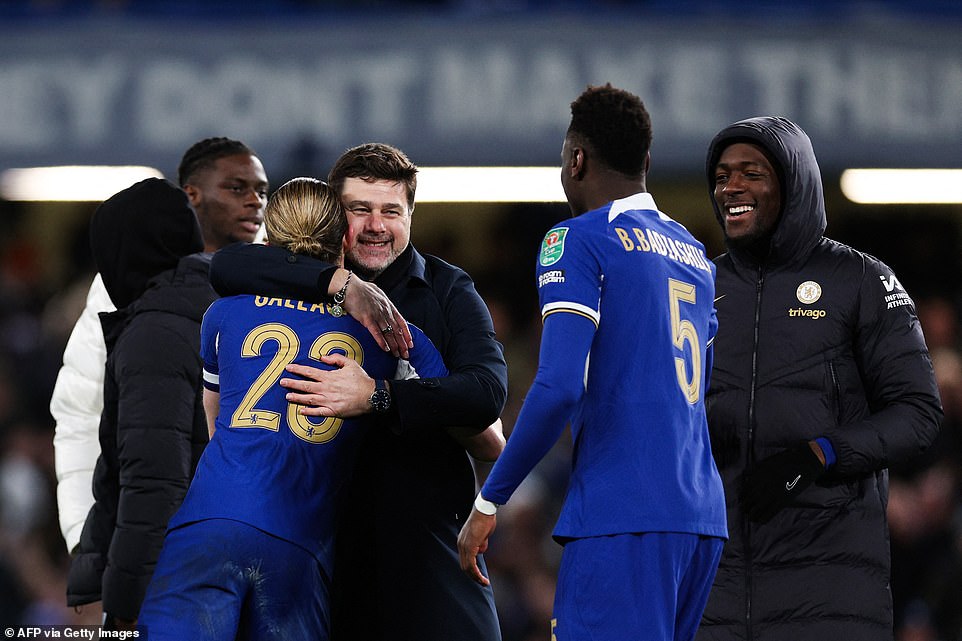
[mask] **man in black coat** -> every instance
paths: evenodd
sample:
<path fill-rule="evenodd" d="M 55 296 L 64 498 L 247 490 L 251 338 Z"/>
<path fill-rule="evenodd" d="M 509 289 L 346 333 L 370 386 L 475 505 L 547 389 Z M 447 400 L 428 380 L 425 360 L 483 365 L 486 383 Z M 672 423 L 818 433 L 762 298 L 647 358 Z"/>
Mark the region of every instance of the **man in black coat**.
<path fill-rule="evenodd" d="M 208 281 L 209 255 L 202 254 L 204 243 L 198 221 L 184 191 L 169 181 L 153 178 L 139 182 L 108 199 L 97 208 L 90 226 L 91 249 L 99 272 L 117 311 L 100 314 L 107 350 L 104 404 L 100 425 L 101 454 L 97 461 L 93 480 L 94 504 L 87 517 L 70 571 L 68 582 L 68 605 L 80 605 L 102 600 L 107 629 L 130 629 L 136 620 L 164 538 L 168 520 L 180 505 L 208 438 L 200 384 L 202 368 L 199 352 L 200 325 L 205 310 L 217 296 Z"/>
<path fill-rule="evenodd" d="M 103 402 L 105 348 L 103 332 L 98 314 L 117 309 L 103 285 L 103 278 L 98 274 L 92 282 L 84 309 L 73 330 L 63 355 L 63 361 L 49 407 L 57 425 L 53 439 L 57 479 L 57 500 L 60 525 L 68 551 L 73 552 L 79 542 L 81 531 L 94 500 L 91 489 L 96 461 L 101 451 L 98 434 Z M 254 240 L 259 232 L 268 189 L 268 179 L 262 163 L 254 151 L 241 141 L 220 137 L 211 137 L 199 141 L 185 151 L 178 169 L 179 182 L 196 214 L 204 237 L 205 251 L 212 252 L 228 243 Z"/>
<path fill-rule="evenodd" d="M 717 134 L 709 147 L 706 170 L 716 218 L 724 231 L 728 252 L 717 259 L 716 304 L 719 323 L 707 407 L 713 452 L 725 485 L 730 534 L 697 639 L 701 641 L 827 641 L 885 641 L 893 638 L 889 543 L 886 516 L 888 466 L 920 454 L 937 436 L 942 412 L 933 370 L 914 305 L 889 267 L 873 257 L 825 237 L 826 217 L 820 173 L 809 138 L 797 125 L 781 117 L 758 117 L 734 123 Z"/>
<path fill-rule="evenodd" d="M 357 275 L 271 247 L 235 244 L 215 254 L 210 277 L 219 294 L 254 293 L 313 301 L 333 290 L 342 301 L 362 276 L 385 291 L 406 320 L 420 327 L 440 351 L 451 375 L 441 378 L 373 381 L 350 361 L 332 359 L 341 369 L 330 372 L 290 365 L 292 376 L 280 382 L 293 391 L 290 400 L 304 404 L 306 414 L 317 416 L 354 416 L 368 412 L 381 413 L 383 429 L 373 431 L 361 454 L 339 537 L 334 586 L 333 636 L 353 640 L 498 641 L 500 633 L 491 587 L 477 585 L 460 571 L 456 537 L 471 508 L 475 490 L 473 471 L 466 452 L 443 428 L 460 426 L 480 433 L 498 418 L 506 398 L 506 366 L 489 313 L 467 273 L 433 256 L 421 255 L 409 242 L 418 168 L 399 150 L 383 144 L 367 144 L 346 151 L 331 170 L 328 182 L 339 192 L 348 216 L 347 265 Z M 397 337 L 400 323 L 387 322 L 380 328 L 385 335 Z"/>

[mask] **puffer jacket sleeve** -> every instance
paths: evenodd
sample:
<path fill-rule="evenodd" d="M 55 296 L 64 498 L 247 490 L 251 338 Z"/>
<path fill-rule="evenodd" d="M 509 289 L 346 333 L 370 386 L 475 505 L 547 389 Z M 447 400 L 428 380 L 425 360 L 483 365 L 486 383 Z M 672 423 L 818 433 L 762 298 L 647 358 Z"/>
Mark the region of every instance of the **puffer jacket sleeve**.
<path fill-rule="evenodd" d="M 418 429 L 438 429 L 449 426 L 473 427 L 481 432 L 497 419 L 504 407 L 507 391 L 507 369 L 501 344 L 496 340 L 491 315 L 469 276 L 461 270 L 448 268 L 447 273 L 436 277 L 433 283 L 448 340 L 436 340 L 450 373 L 443 377 L 392 381 L 392 391 L 400 419 L 399 431 L 403 433 Z M 440 269 L 432 259 L 433 270 Z"/>
<path fill-rule="evenodd" d="M 59 372 L 50 403 L 50 411 L 56 423 L 53 441 L 57 482 L 57 498 L 60 527 L 69 552 L 76 547 L 88 513 L 94 501 L 91 488 L 94 468 L 100 452 L 99 425 L 103 404 L 104 368 L 106 350 L 98 312 L 113 311 L 113 307 L 99 274 L 94 278 L 88 293 L 84 310 L 73 329 L 63 355 L 63 364 Z"/>
<path fill-rule="evenodd" d="M 161 548 L 168 521 L 184 499 L 192 473 L 192 453 L 191 438 L 201 378 L 201 362 L 199 354 L 199 324 L 165 314 L 170 322 L 132 323 L 117 347 L 115 370 L 118 386 L 117 446 L 119 471 L 119 498 L 115 531 L 110 544 L 103 579 L 103 605 L 105 611 L 122 618 L 136 619 Z"/>
<path fill-rule="evenodd" d="M 243 243 L 234 243 L 215 252 L 211 260 L 210 271 L 210 281 L 215 290 L 222 296 L 245 294 L 287 297 L 309 301 L 322 301 L 327 299 L 327 291 L 337 267 L 314 258 L 295 254 L 282 247 Z"/>
<path fill-rule="evenodd" d="M 869 416 L 855 423 L 841 426 L 827 434 L 838 457 L 833 473 L 842 476 L 860 476 L 912 458 L 925 450 L 937 436 L 942 417 L 942 408 L 933 368 L 914 305 L 889 267 L 870 256 L 864 256 L 858 303 L 855 355 L 869 404 Z"/>

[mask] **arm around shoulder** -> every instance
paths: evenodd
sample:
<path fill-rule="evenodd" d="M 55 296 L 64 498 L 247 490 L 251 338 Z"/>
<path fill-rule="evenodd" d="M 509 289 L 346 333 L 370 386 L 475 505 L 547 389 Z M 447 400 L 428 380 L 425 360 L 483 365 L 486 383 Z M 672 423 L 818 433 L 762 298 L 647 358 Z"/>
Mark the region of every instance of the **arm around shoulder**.
<path fill-rule="evenodd" d="M 234 243 L 215 252 L 211 260 L 210 277 L 212 286 L 222 296 L 249 294 L 318 302 L 327 299 L 328 288 L 336 266 L 305 256 L 296 255 L 283 248 L 253 243 Z"/>
<path fill-rule="evenodd" d="M 385 294 L 376 286 L 356 278 L 348 285 L 350 274 L 346 269 L 303 255 L 295 254 L 284 248 L 260 244 L 236 243 L 218 250 L 212 257 L 210 269 L 210 282 L 220 296 L 246 294 L 318 302 L 330 301 L 334 294 L 341 293 L 346 311 L 366 327 L 381 347 L 398 355 L 406 355 L 411 338 L 403 318 Z M 384 327 L 398 328 L 400 333 L 384 333 Z"/>

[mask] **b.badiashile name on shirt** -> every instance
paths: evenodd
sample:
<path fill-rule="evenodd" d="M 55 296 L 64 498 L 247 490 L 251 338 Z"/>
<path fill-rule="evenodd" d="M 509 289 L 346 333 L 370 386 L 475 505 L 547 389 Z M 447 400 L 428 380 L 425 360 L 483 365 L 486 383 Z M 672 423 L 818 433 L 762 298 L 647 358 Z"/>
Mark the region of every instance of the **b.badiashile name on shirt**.
<path fill-rule="evenodd" d="M 626 251 L 640 251 L 657 253 L 687 265 L 710 272 L 708 261 L 702 249 L 689 243 L 677 240 L 647 228 L 632 227 L 630 231 L 620 227 L 615 227 L 614 230 L 621 241 Z"/>

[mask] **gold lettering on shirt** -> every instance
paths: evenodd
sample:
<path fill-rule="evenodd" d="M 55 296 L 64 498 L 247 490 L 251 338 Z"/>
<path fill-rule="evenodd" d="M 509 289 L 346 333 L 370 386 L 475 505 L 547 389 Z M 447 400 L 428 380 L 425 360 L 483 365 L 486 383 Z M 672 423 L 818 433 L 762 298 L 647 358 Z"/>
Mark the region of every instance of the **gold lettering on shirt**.
<path fill-rule="evenodd" d="M 304 312 L 325 314 L 329 313 L 327 305 L 318 303 L 309 303 L 304 301 L 289 299 L 274 298 L 263 296 L 254 296 L 254 303 L 256 307 L 269 307 L 273 306 L 286 308 Z"/>
<path fill-rule="evenodd" d="M 710 267 L 702 249 L 694 245 L 670 237 L 650 229 L 634 227 L 627 229 L 614 226 L 614 230 L 626 252 L 642 252 L 655 253 L 680 263 L 691 266 L 701 270 L 711 272 Z"/>

